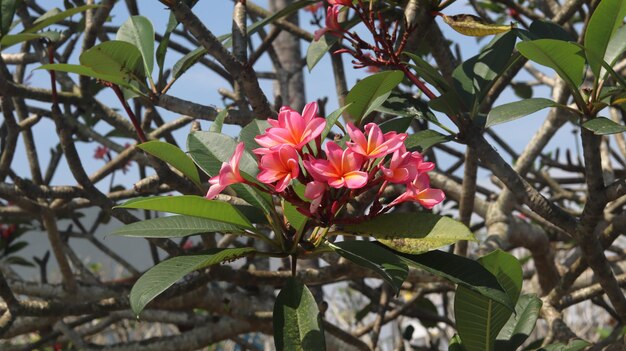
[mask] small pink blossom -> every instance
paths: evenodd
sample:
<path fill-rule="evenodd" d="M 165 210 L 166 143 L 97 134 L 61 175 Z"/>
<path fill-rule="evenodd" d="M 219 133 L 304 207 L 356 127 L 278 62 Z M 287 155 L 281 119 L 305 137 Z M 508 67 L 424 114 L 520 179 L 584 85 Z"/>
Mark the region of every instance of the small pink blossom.
<path fill-rule="evenodd" d="M 311 102 L 305 106 L 302 115 L 288 107 L 281 108 L 277 120 L 272 119 L 268 119 L 268 123 L 273 126 L 267 129 L 264 134 L 255 137 L 256 142 L 262 147 L 254 150 L 254 154 L 261 155 L 272 153 L 274 148 L 284 145 L 289 145 L 300 151 L 302 147 L 321 134 L 326 124 L 325 119 L 317 116 L 318 106 L 316 102 Z"/>
<path fill-rule="evenodd" d="M 275 189 L 278 193 L 284 191 L 291 181 L 293 179 L 297 178 L 300 170 L 299 165 L 299 160 L 297 151 L 291 145 L 282 145 L 273 152 L 263 155 L 260 161 L 259 168 L 262 171 L 257 175 L 257 179 L 263 183 L 268 184 L 272 184 L 276 182 Z"/>
<path fill-rule="evenodd" d="M 315 180 L 328 183 L 331 187 L 338 188 L 346 187 L 350 189 L 357 189 L 365 186 L 368 180 L 368 174 L 360 170 L 364 160 L 362 156 L 349 149 L 342 150 L 335 142 L 329 142 L 325 145 L 326 149 L 327 160 L 319 159 L 313 159 L 305 160 L 304 164 L 306 168 Z"/>
<path fill-rule="evenodd" d="M 379 126 L 374 123 L 370 123 L 365 126 L 365 134 L 359 129 L 355 127 L 352 123 L 348 123 L 347 129 L 352 141 L 347 143 L 350 149 L 356 153 L 364 156 L 368 158 L 378 158 L 394 152 L 402 147 L 407 134 L 403 133 L 390 132 L 383 134 Z"/>
<path fill-rule="evenodd" d="M 241 175 L 239 169 L 239 163 L 244 151 L 244 143 L 240 142 L 236 147 L 235 151 L 229 161 L 222 164 L 219 174 L 210 178 L 209 182 L 211 185 L 206 195 L 206 199 L 213 199 L 227 187 L 233 184 L 240 183 L 245 181 Z"/>
<path fill-rule="evenodd" d="M 407 185 L 407 190 L 388 205 L 392 207 L 403 202 L 412 201 L 418 202 L 422 207 L 429 209 L 440 203 L 446 198 L 443 190 L 430 188 L 430 179 L 426 173 L 422 173 L 412 182 Z"/>
<path fill-rule="evenodd" d="M 327 11 L 325 21 L 325 27 L 315 31 L 314 36 L 314 40 L 317 41 L 325 34 L 328 33 L 337 35 L 337 34 L 342 32 L 343 28 L 341 26 L 338 21 L 338 17 L 341 6 L 339 5 L 333 5 L 327 8 Z"/>
<path fill-rule="evenodd" d="M 386 180 L 393 183 L 410 183 L 421 173 L 427 172 L 435 168 L 435 164 L 431 162 L 424 162 L 423 157 L 419 152 L 406 152 L 403 147 L 393 153 L 391 160 L 388 168 L 382 165 L 380 168 Z"/>
<path fill-rule="evenodd" d="M 306 198 L 311 200 L 311 203 L 309 211 L 312 213 L 314 213 L 318 210 L 322 200 L 325 192 L 327 189 L 327 185 L 323 182 L 315 180 L 308 183 L 305 189 L 304 195 Z"/>

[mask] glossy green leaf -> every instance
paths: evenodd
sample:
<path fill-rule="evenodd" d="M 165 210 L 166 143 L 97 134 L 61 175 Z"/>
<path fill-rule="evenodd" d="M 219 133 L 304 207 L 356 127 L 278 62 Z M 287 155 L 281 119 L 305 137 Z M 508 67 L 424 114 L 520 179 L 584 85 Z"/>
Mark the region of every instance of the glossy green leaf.
<path fill-rule="evenodd" d="M 8 33 L 11 27 L 16 8 L 17 0 L 0 0 L 0 39 Z"/>
<path fill-rule="evenodd" d="M 578 86 L 582 83 L 585 60 L 580 47 L 573 43 L 550 39 L 542 39 L 531 41 L 524 41 L 517 44 L 517 48 L 522 55 L 531 60 L 541 65 L 554 69 L 559 76 L 567 82 L 571 89 L 577 90 Z"/>
<path fill-rule="evenodd" d="M 248 219 L 232 205 L 223 201 L 209 200 L 203 197 L 191 195 L 183 195 L 181 196 L 158 196 L 143 198 L 138 198 L 130 200 L 121 205 L 116 206 L 116 208 L 127 208 L 151 210 L 197 217 L 209 219 L 239 226 L 243 228 L 255 230 Z"/>
<path fill-rule="evenodd" d="M 94 71 L 90 68 L 85 66 L 80 65 L 68 64 L 46 64 L 36 68 L 41 69 L 52 70 L 70 73 L 75 73 L 80 75 L 89 77 L 113 83 L 123 87 L 132 88 L 128 81 L 124 77 L 122 74 L 114 75 L 108 75 L 100 73 Z"/>
<path fill-rule="evenodd" d="M 312 294 L 306 286 L 300 281 L 290 277 L 276 299 L 273 311 L 274 344 L 277 351 L 324 351 L 326 348 L 322 319 L 316 302 Z"/>
<path fill-rule="evenodd" d="M 257 250 L 253 248 L 246 247 L 242 248 L 212 249 L 202 254 L 179 256 L 161 262 L 147 271 L 137 280 L 132 289 L 129 297 L 131 308 L 136 315 L 139 315 L 148 303 L 186 275 L 194 271 L 213 265 L 243 257 L 253 255 Z"/>
<path fill-rule="evenodd" d="M 495 343 L 494 350 L 509 351 L 514 351 L 518 349 L 530 335 L 535 327 L 542 305 L 542 300 L 533 294 L 526 294 L 519 298 L 515 307 L 515 311 L 501 330 L 498 335 Z"/>
<path fill-rule="evenodd" d="M 102 74 L 116 76 L 123 74 L 124 79 L 142 79 L 145 75 L 141 53 L 135 46 L 126 42 L 113 40 L 101 43 L 83 52 L 79 59 L 81 64 L 90 68 L 94 71 Z"/>
<path fill-rule="evenodd" d="M 126 225 L 115 230 L 112 234 L 123 236 L 132 237 L 159 238 L 175 238 L 210 232 L 231 233 L 242 233 L 243 229 L 239 226 L 204 218 L 180 215 L 163 217 L 136 222 Z"/>
<path fill-rule="evenodd" d="M 449 91 L 429 101 L 428 104 L 431 109 L 441 112 L 447 115 L 454 115 L 458 114 L 461 110 L 461 103 L 456 95 L 453 91 Z"/>
<path fill-rule="evenodd" d="M 406 150 L 424 152 L 433 146 L 439 144 L 444 143 L 450 141 L 454 139 L 452 136 L 448 136 L 432 130 L 423 130 L 409 135 L 405 141 Z"/>
<path fill-rule="evenodd" d="M 389 96 L 394 88 L 403 80 L 404 76 L 403 72 L 399 71 L 385 71 L 367 77 L 355 84 L 346 97 L 346 104 L 350 104 L 346 111 L 352 116 L 357 126 L 362 119 L 381 105 Z"/>
<path fill-rule="evenodd" d="M 156 140 L 147 142 L 138 145 L 139 148 L 152 155 L 164 161 L 179 171 L 195 183 L 195 184 L 200 185 L 200 180 L 198 172 L 193 161 L 186 153 L 176 146 L 169 143 Z"/>
<path fill-rule="evenodd" d="M 354 234 L 374 237 L 387 246 L 398 251 L 411 254 L 418 254 L 452 244 L 460 240 L 475 240 L 470 230 L 463 224 L 451 218 L 426 212 L 408 213 L 393 212 L 377 216 L 372 219 L 357 223 L 344 226 L 343 231 Z"/>
<path fill-rule="evenodd" d="M 208 174 L 213 176 L 218 174 L 223 162 L 228 162 L 234 153 L 237 143 L 234 139 L 226 135 L 219 133 L 198 131 L 189 134 L 187 140 L 187 146 L 189 154 L 196 164 Z M 252 205 L 263 210 L 266 214 L 274 211 L 271 197 L 267 193 L 262 193 L 258 190 L 246 184 L 235 184 L 230 187 L 235 190 L 237 195 Z M 255 181 L 255 177 L 258 172 L 258 166 L 255 158 L 249 151 L 244 151 L 240 163 L 240 171 L 243 177 L 250 181 Z"/>
<path fill-rule="evenodd" d="M 321 138 L 322 140 L 326 139 L 332 128 L 337 123 L 339 119 L 343 113 L 350 105 L 346 105 L 334 111 L 326 117 L 326 124 L 321 134 Z"/>
<path fill-rule="evenodd" d="M 151 76 L 154 66 L 154 47 L 155 35 L 153 26 L 150 20 L 143 16 L 133 16 L 121 25 L 117 32 L 116 40 L 127 42 L 135 46 L 140 51 L 145 72 L 145 73 L 151 80 Z"/>
<path fill-rule="evenodd" d="M 434 275 L 439 276 L 452 282 L 467 288 L 504 305 L 512 312 L 515 305 L 504 291 L 504 289 L 493 274 L 476 261 L 444 251 L 439 250 L 435 250 L 417 255 L 407 254 L 396 252 L 397 255 L 404 259 L 407 264 L 414 267 L 422 269 Z"/>
<path fill-rule="evenodd" d="M 308 47 L 306 55 L 306 60 L 309 71 L 311 71 L 315 66 L 338 40 L 338 37 L 331 35 L 326 34 L 322 36 L 319 40 L 311 42 Z"/>
<path fill-rule="evenodd" d="M 603 117 L 597 117 L 583 123 L 582 126 L 597 135 L 604 135 L 621 133 L 626 132 L 626 127 L 613 121 L 610 119 Z"/>
<path fill-rule="evenodd" d="M 228 109 L 224 108 L 218 113 L 210 127 L 209 132 L 221 133 L 225 119 L 226 119 L 229 113 Z"/>
<path fill-rule="evenodd" d="M 389 250 L 383 247 L 367 241 L 345 241 L 336 243 L 330 245 L 339 255 L 359 265 L 372 270 L 379 274 L 394 290 L 397 295 L 404 281 L 408 275 L 408 266 L 402 259 Z"/>
<path fill-rule="evenodd" d="M 580 351 L 586 348 L 591 345 L 589 342 L 583 340 L 577 339 L 579 340 L 573 340 L 566 344 L 560 343 L 552 344 L 541 348 L 537 351 Z"/>
<path fill-rule="evenodd" d="M 414 65 L 412 66 L 416 72 L 418 76 L 429 84 L 433 86 L 441 93 L 445 92 L 450 91 L 450 87 L 444 77 L 440 74 L 438 70 L 436 69 L 423 59 L 419 56 L 408 52 L 402 53 L 408 56 L 413 61 Z"/>
<path fill-rule="evenodd" d="M 549 107 L 562 106 L 557 103 L 549 99 L 543 98 L 530 98 L 509 103 L 493 108 L 489 113 L 486 120 L 485 129 L 495 125 L 518 119 Z"/>
<path fill-rule="evenodd" d="M 600 78 L 600 72 L 602 65 L 602 61 L 605 57 L 606 51 L 612 36 L 623 23 L 626 12 L 626 3 L 622 0 L 604 0 L 599 2 L 588 23 L 584 38 L 584 45 L 586 50 L 590 53 L 587 57 L 591 69 L 597 79 Z"/>
<path fill-rule="evenodd" d="M 72 8 L 61 12 L 56 8 L 49 11 L 33 22 L 33 26 L 24 30 L 22 33 L 34 33 L 48 26 L 58 22 L 66 18 L 87 10 L 96 8 L 101 7 L 98 5 L 85 5 Z"/>
<path fill-rule="evenodd" d="M 204 47 L 198 47 L 185 55 L 175 63 L 172 69 L 172 78 L 177 79 L 202 58 L 207 52 Z"/>
<path fill-rule="evenodd" d="M 463 286 L 459 286 L 456 291 L 454 309 L 455 313 L 457 330 L 467 351 L 493 351 L 496 338 L 498 334 L 512 314 L 510 309 L 496 301 L 480 294 Z M 479 259 L 480 263 L 495 276 L 511 301 L 517 304 L 523 279 L 521 265 L 515 257 L 503 251 L 497 250 Z"/>
<path fill-rule="evenodd" d="M 266 129 L 270 128 L 271 126 L 266 120 L 262 120 L 254 119 L 250 123 L 243 127 L 241 131 L 239 136 L 239 140 L 244 142 L 247 150 L 251 152 L 255 149 L 261 146 L 255 141 L 255 137 L 264 133 Z"/>

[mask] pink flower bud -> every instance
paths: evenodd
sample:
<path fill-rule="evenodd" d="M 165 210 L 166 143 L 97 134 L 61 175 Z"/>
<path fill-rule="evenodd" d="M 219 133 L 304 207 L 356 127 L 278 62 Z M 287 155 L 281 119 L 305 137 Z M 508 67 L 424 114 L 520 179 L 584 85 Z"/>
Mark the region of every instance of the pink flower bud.
<path fill-rule="evenodd" d="M 234 153 L 228 162 L 224 162 L 222 165 L 218 175 L 212 177 L 209 181 L 211 185 L 206 195 L 206 199 L 213 199 L 228 186 L 233 184 L 245 182 L 244 178 L 240 175 L 239 164 L 244 151 L 244 143 L 240 142 L 237 146 Z"/>

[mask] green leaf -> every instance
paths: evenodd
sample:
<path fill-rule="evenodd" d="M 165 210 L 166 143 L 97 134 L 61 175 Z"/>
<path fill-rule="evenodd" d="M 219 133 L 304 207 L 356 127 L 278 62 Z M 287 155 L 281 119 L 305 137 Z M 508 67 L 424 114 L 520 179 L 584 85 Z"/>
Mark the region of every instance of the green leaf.
<path fill-rule="evenodd" d="M 137 281 L 131 290 L 129 298 L 132 310 L 136 315 L 140 314 L 147 304 L 187 274 L 200 269 L 226 261 L 232 261 L 238 258 L 253 255 L 257 250 L 253 248 L 245 247 L 244 248 L 210 249 L 205 253 L 201 254 L 181 256 L 175 257 L 161 262 L 144 273 Z"/>
<path fill-rule="evenodd" d="M 159 77 L 162 77 L 162 73 L 164 68 L 164 63 L 166 55 L 171 34 L 174 30 L 178 24 L 178 23 L 173 13 L 170 11 L 167 25 L 161 41 L 160 41 L 156 51 L 156 56 L 157 64 L 159 68 Z"/>
<path fill-rule="evenodd" d="M 228 162 L 232 156 L 238 143 L 231 137 L 220 133 L 200 131 L 189 134 L 187 141 L 187 145 L 189 153 L 198 166 L 210 175 L 214 176 L 218 174 L 223 162 Z M 258 172 L 258 166 L 254 156 L 248 152 L 244 151 L 240 161 L 240 171 L 255 177 Z"/>
<path fill-rule="evenodd" d="M 530 335 L 534 328 L 539 315 L 542 304 L 542 300 L 533 294 L 527 294 L 520 297 L 516 305 L 514 314 L 509 319 L 499 333 L 496 340 L 494 350 L 510 351 L 514 351 L 518 349 Z"/>
<path fill-rule="evenodd" d="M 413 67 L 419 77 L 436 88 L 440 93 L 444 93 L 451 90 L 445 78 L 436 69 L 427 62 L 420 57 L 414 54 L 407 52 L 402 53 L 408 56 L 414 63 Z"/>
<path fill-rule="evenodd" d="M 207 52 L 204 47 L 198 47 L 185 55 L 174 64 L 172 71 L 172 78 L 177 79 L 202 58 Z"/>
<path fill-rule="evenodd" d="M 239 136 L 239 140 L 244 142 L 247 150 L 251 152 L 255 149 L 261 146 L 255 141 L 255 137 L 264 133 L 269 128 L 272 126 L 265 120 L 260 120 L 254 119 L 242 129 Z"/>
<path fill-rule="evenodd" d="M 73 15 L 87 10 L 97 8 L 101 5 L 85 5 L 72 8 L 65 11 L 59 12 L 59 9 L 53 9 L 49 11 L 43 15 L 33 22 L 33 26 L 24 30 L 22 33 L 34 33 L 48 26 L 58 22 L 64 19 Z"/>
<path fill-rule="evenodd" d="M 513 312 L 505 306 L 497 302 L 463 286 L 458 286 L 455 296 L 455 311 L 457 330 L 467 351 L 490 351 L 495 350 L 494 345 L 496 337 Z M 495 276 L 511 301 L 516 303 L 520 294 L 522 282 L 522 272 L 521 265 L 515 257 L 503 251 L 497 250 L 479 259 L 480 263 Z"/>
<path fill-rule="evenodd" d="M 559 25 L 553 22 L 543 19 L 532 21 L 529 29 L 531 33 L 535 35 L 535 39 L 554 39 L 568 42 L 569 41 L 574 41 L 571 35 L 564 29 Z"/>
<path fill-rule="evenodd" d="M 511 88 L 513 89 L 516 96 L 522 99 L 528 99 L 532 98 L 533 93 L 533 89 L 529 84 L 525 83 L 518 82 L 516 83 L 511 83 Z"/>
<path fill-rule="evenodd" d="M 405 141 L 405 145 L 408 151 L 415 151 L 424 152 L 433 146 L 439 144 L 450 141 L 454 139 L 452 136 L 448 136 L 432 130 L 422 130 L 424 131 L 419 131 L 413 134 L 409 135 Z"/>
<path fill-rule="evenodd" d="M 220 133 L 222 132 L 223 125 L 225 120 L 229 113 L 228 109 L 224 108 L 218 113 L 210 127 L 209 131 L 211 132 Z"/>
<path fill-rule="evenodd" d="M 321 134 L 321 140 L 323 141 L 327 137 L 331 130 L 334 125 L 336 124 L 343 113 L 350 105 L 351 104 L 348 104 L 334 111 L 326 117 L 326 124 Z"/>
<path fill-rule="evenodd" d="M 237 143 L 234 139 L 221 133 L 207 132 L 200 131 L 189 134 L 187 140 L 187 146 L 189 154 L 196 164 L 209 175 L 217 175 L 223 162 L 228 162 L 233 154 L 235 150 Z M 246 184 L 236 184 L 231 186 L 237 193 L 237 195 L 255 207 L 263 209 L 265 213 L 270 213 L 274 211 L 271 197 L 267 193 L 262 193 L 258 190 Z M 240 161 L 240 171 L 243 177 L 250 181 L 255 181 L 254 177 L 258 172 L 258 166 L 255 157 L 245 150 Z"/>
<path fill-rule="evenodd" d="M 613 35 L 622 24 L 626 13 L 626 3 L 622 0 L 602 0 L 598 5 L 592 15 L 587 26 L 584 38 L 584 43 L 585 49 L 592 54 L 587 56 L 590 67 L 596 79 L 600 79 L 600 72 L 602 65 L 602 61 L 605 57 L 608 45 Z"/>
<path fill-rule="evenodd" d="M 70 73 L 75 73 L 80 75 L 89 77 L 113 83 L 123 87 L 132 88 L 128 81 L 121 74 L 115 75 L 108 75 L 100 73 L 94 71 L 89 67 L 84 66 L 80 65 L 68 64 L 46 64 L 36 68 L 41 69 L 52 70 Z"/>
<path fill-rule="evenodd" d="M 524 41 L 517 44 L 517 48 L 522 55 L 531 60 L 537 63 L 548 67 L 554 69 L 559 76 L 567 82 L 571 89 L 577 91 L 578 87 L 582 82 L 583 78 L 583 71 L 585 64 L 585 59 L 582 53 L 582 49 L 574 43 L 551 39 L 541 39 L 532 41 Z"/>
<path fill-rule="evenodd" d="M 515 304 L 510 299 L 494 275 L 478 262 L 465 257 L 439 250 L 435 250 L 417 255 L 406 254 L 398 252 L 395 253 L 402 258 L 411 266 L 422 269 L 434 275 L 439 276 L 461 286 L 463 286 L 484 296 L 492 299 L 508 307 L 513 312 Z"/>
<path fill-rule="evenodd" d="M 343 232 L 374 237 L 387 246 L 398 251 L 411 254 L 417 254 L 429 251 L 462 240 L 475 240 L 470 230 L 463 224 L 451 218 L 425 212 L 409 213 L 393 212 L 377 216 L 372 219 L 355 224 L 344 225 Z"/>
<path fill-rule="evenodd" d="M 323 57 L 338 40 L 337 36 L 327 34 L 322 36 L 319 40 L 311 42 L 307 49 L 306 58 L 307 66 L 310 72 Z"/>
<path fill-rule="evenodd" d="M 607 46 L 604 58 L 604 61 L 611 67 L 615 65 L 618 59 L 626 50 L 626 24 L 617 30 L 612 37 Z M 603 66 L 600 75 L 600 79 L 604 79 L 606 72 Z"/>
<path fill-rule="evenodd" d="M 176 215 L 135 222 L 116 229 L 112 234 L 130 237 L 159 238 L 175 238 L 210 232 L 233 233 L 242 233 L 243 229 L 239 226 L 204 218 L 195 217 L 180 215 Z"/>
<path fill-rule="evenodd" d="M 79 58 L 81 65 L 87 66 L 96 72 L 107 75 L 118 76 L 123 75 L 124 79 L 137 79 L 139 80 L 145 76 L 140 50 L 133 45 L 126 42 L 113 40 L 101 43 L 83 52 Z"/>
<path fill-rule="evenodd" d="M 318 307 L 312 294 L 302 282 L 290 277 L 276 299 L 273 314 L 274 343 L 277 351 L 322 351 L 326 349 L 322 319 Z"/>
<path fill-rule="evenodd" d="M 60 32 L 52 31 L 45 31 L 47 32 L 35 33 L 22 33 L 10 35 L 5 35 L 0 41 L 0 45 L 1 49 L 5 49 L 14 45 L 24 42 L 37 39 L 46 38 L 53 42 L 59 41 L 60 37 Z"/>
<path fill-rule="evenodd" d="M 385 133 L 393 131 L 400 133 L 405 133 L 411 125 L 411 124 L 415 117 L 400 117 L 398 118 L 390 119 L 380 124 L 379 126 L 382 132 Z"/>
<path fill-rule="evenodd" d="M 429 107 L 434 110 L 441 112 L 448 115 L 456 115 L 461 111 L 459 98 L 453 90 L 448 92 L 444 93 L 428 102 Z"/>
<path fill-rule="evenodd" d="M 604 135 L 621 133 L 626 132 L 626 127 L 613 121 L 610 119 L 603 117 L 597 117 L 583 123 L 582 126 L 597 135 Z"/>
<path fill-rule="evenodd" d="M 303 231 L 306 224 L 308 220 L 308 217 L 299 212 L 294 205 L 287 201 L 283 200 L 282 202 L 284 215 L 288 221 L 291 227 L 295 229 L 299 234 Z"/>
<path fill-rule="evenodd" d="M 509 63 L 514 47 L 516 39 L 516 35 L 510 31 L 497 36 L 477 55 L 464 62 L 455 69 L 453 73 L 454 85 L 457 93 L 467 109 L 473 117 L 476 113 L 476 109 L 488 91 L 492 83 L 497 76 L 502 73 Z"/>
<path fill-rule="evenodd" d="M 151 80 L 151 76 L 154 66 L 154 47 L 155 35 L 153 26 L 150 20 L 143 16 L 133 16 L 121 25 L 117 32 L 116 40 L 130 43 L 136 47 L 141 54 L 145 72 L 145 73 Z"/>
<path fill-rule="evenodd" d="M 10 29 L 12 24 L 17 2 L 17 0 L 0 0 L 0 39 L 8 33 Z"/>
<path fill-rule="evenodd" d="M 448 351 L 465 351 L 465 349 L 462 344 L 462 342 L 458 334 L 455 334 L 450 340 L 449 342 Z"/>
<path fill-rule="evenodd" d="M 381 105 L 389 96 L 394 88 L 401 82 L 404 77 L 403 71 L 386 71 L 369 76 L 358 82 L 355 85 L 346 96 L 346 104 L 350 104 L 346 111 L 352 116 L 357 126 L 362 119 Z"/>
<path fill-rule="evenodd" d="M 242 228 L 254 230 L 254 228 L 248 219 L 230 204 L 222 201 L 208 200 L 203 197 L 191 195 L 183 195 L 181 196 L 159 196 L 143 198 L 138 198 L 130 200 L 121 205 L 116 206 L 115 208 L 129 208 L 151 210 L 179 214 L 209 219 L 217 221 L 236 225 Z"/>
<path fill-rule="evenodd" d="M 152 155 L 166 162 L 179 171 L 191 180 L 197 185 L 201 184 L 198 172 L 193 161 L 186 153 L 176 146 L 169 143 L 156 140 L 147 142 L 138 145 L 139 148 Z"/>
<path fill-rule="evenodd" d="M 561 106 L 561 105 L 549 99 L 543 98 L 530 98 L 509 103 L 493 108 L 488 114 L 485 128 L 487 128 L 499 124 L 515 120 L 549 107 Z"/>
<path fill-rule="evenodd" d="M 344 241 L 329 245 L 341 256 L 359 265 L 372 270 L 379 274 L 385 281 L 389 283 L 397 295 L 402 285 L 408 275 L 408 266 L 403 260 L 392 252 L 380 246 L 368 241 Z"/>

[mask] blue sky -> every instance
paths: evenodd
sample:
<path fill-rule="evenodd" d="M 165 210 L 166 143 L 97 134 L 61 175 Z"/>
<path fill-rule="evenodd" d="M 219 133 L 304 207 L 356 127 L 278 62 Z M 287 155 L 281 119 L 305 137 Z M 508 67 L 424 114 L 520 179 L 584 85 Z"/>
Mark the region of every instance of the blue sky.
<path fill-rule="evenodd" d="M 222 100 L 216 89 L 221 87 L 228 88 L 228 83 L 199 64 L 192 68 L 174 85 L 169 94 L 197 103 L 221 106 Z M 306 93 L 308 102 L 326 96 L 330 99 L 326 111 L 331 112 L 338 107 L 329 56 L 327 54 L 311 72 L 305 69 Z M 215 35 L 227 34 L 231 27 L 232 0 L 201 0 L 193 10 L 196 14 Z M 495 127 L 496 131 L 517 150 L 521 150 L 526 144 L 547 114 L 546 110 L 525 118 Z M 169 14 L 168 10 L 156 0 L 138 1 L 141 13 L 152 21 L 156 32 L 163 33 Z M 51 121 L 45 120 L 35 127 L 39 149 L 39 156 L 45 166 L 49 158 L 49 149 L 58 143 L 57 135 L 48 132 L 54 127 Z M 446 36 L 460 45 L 462 56 L 466 59 L 476 54 L 482 46 L 489 41 L 484 40 L 477 44 L 474 38 L 464 37 L 448 28 L 441 20 L 437 19 Z M 93 171 L 103 165 L 102 161 L 91 159 L 96 146 L 92 143 L 79 148 L 84 163 L 88 171 Z M 547 149 L 548 151 L 556 147 L 573 146 L 572 126 L 565 126 Z M 30 176 L 24 152 L 20 143 L 19 153 L 14 162 L 14 169 L 23 176 Z M 364 70 L 353 70 L 348 58 L 344 55 L 349 87 L 367 74 Z M 118 25 L 124 22 L 129 16 L 123 3 L 118 3 L 111 15 L 112 23 Z M 49 88 L 49 77 L 46 71 L 32 71 L 31 81 L 34 85 Z M 64 161 L 53 181 L 54 184 L 67 184 L 71 177 Z M 122 109 L 111 91 L 107 90 L 98 95 L 99 99 L 115 109 Z M 118 174 L 116 182 L 128 185 L 138 180 L 136 169 L 126 175 Z M 471 12 L 461 0 L 445 10 L 446 14 L 453 14 Z M 317 29 L 310 25 L 310 14 L 301 11 L 300 26 L 311 31 Z M 263 57 L 255 66 L 256 71 L 271 71 L 272 67 L 268 59 Z M 172 67 L 181 56 L 169 50 L 166 60 L 166 67 Z M 495 105 L 513 101 L 517 98 L 508 89 Z M 262 80 L 261 86 L 272 101 L 272 81 Z M 184 129 L 175 134 L 182 147 L 188 130 Z M 63 1 L 45 1 L 49 8 L 56 6 L 63 8 Z M 177 115 L 161 110 L 166 121 L 174 119 Z M 445 167 L 454 161 L 445 157 L 440 157 L 441 166 Z M 102 190 L 108 189 L 108 178 L 98 184 Z M 535 96 L 547 94 L 547 89 L 535 89 Z M 224 129 L 229 134 L 237 133 L 238 128 L 233 127 Z M 110 127 L 102 123 L 98 127 L 104 134 Z M 258 4 L 267 8 L 267 0 L 258 0 Z M 182 43 L 190 49 L 195 47 L 183 39 Z M 302 42 L 302 52 L 304 56 L 308 44 Z M 487 180 L 487 172 L 481 172 L 480 178 Z M 78 63 L 78 58 L 73 56 L 70 63 Z M 34 70 L 38 65 L 30 65 L 28 70 Z M 208 122 L 203 122 L 203 129 L 208 129 Z M 122 145 L 128 140 L 118 140 Z"/>

